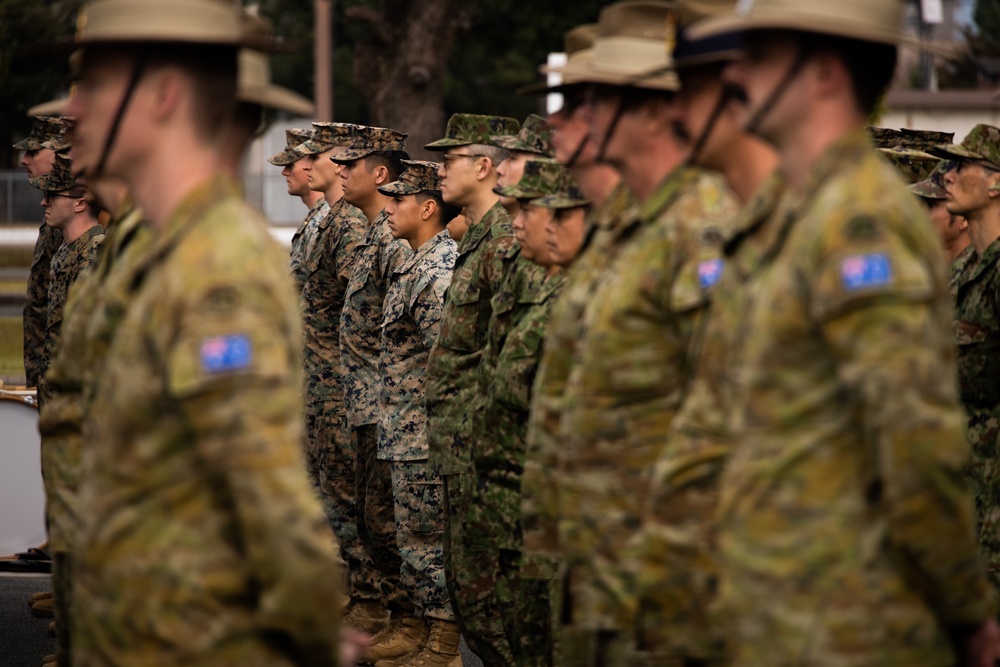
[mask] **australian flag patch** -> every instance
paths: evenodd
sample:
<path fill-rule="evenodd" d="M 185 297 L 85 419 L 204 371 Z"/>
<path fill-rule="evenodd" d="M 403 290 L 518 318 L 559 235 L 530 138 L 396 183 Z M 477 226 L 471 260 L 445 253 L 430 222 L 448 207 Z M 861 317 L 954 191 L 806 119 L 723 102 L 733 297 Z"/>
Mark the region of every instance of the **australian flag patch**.
<path fill-rule="evenodd" d="M 252 348 L 248 334 L 233 334 L 229 335 L 207 338 L 202 340 L 200 348 L 201 364 L 203 372 L 213 374 L 239 371 L 250 367 L 252 359 Z"/>
<path fill-rule="evenodd" d="M 849 291 L 853 291 L 886 285 L 892 281 L 892 267 L 888 256 L 883 253 L 872 253 L 850 256 L 841 260 L 840 269 L 843 286 Z"/>
<path fill-rule="evenodd" d="M 698 273 L 700 285 L 703 289 L 707 289 L 711 287 L 717 282 L 721 275 L 723 267 L 723 259 L 715 259 L 702 262 L 698 265 Z"/>

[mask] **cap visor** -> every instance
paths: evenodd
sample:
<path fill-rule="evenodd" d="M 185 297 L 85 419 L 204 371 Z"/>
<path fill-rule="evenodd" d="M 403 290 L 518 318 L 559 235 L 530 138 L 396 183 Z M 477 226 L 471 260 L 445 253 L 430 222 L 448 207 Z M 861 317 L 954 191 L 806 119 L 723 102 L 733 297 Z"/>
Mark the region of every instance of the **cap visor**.
<path fill-rule="evenodd" d="M 378 188 L 379 192 L 387 196 L 399 196 L 416 194 L 420 192 L 420 189 L 400 181 L 396 181 Z"/>
<path fill-rule="evenodd" d="M 950 145 L 939 146 L 930 148 L 927 152 L 934 156 L 946 159 L 953 159 L 957 158 L 971 160 L 983 160 L 992 161 L 979 154 L 973 152 L 960 145 L 954 144 Z"/>
<path fill-rule="evenodd" d="M 472 145 L 474 142 L 458 139 L 444 138 L 424 145 L 424 148 L 428 150 L 440 151 L 447 150 L 448 148 Z"/>

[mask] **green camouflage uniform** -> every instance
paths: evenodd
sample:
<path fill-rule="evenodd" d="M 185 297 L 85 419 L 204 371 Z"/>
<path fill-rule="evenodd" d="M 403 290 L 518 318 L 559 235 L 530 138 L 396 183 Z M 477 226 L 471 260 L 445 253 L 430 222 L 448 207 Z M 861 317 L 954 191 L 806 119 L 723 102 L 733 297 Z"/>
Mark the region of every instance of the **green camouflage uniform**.
<path fill-rule="evenodd" d="M 48 292 L 49 270 L 52 258 L 62 243 L 62 237 L 58 230 L 51 228 L 43 221 L 40 225 L 29 271 L 23 315 L 23 359 L 27 385 L 37 387 L 44 373 L 42 363 L 45 345 L 45 333 L 48 314 L 47 296 Z M 64 138 L 72 123 L 71 119 L 54 117 L 35 117 L 29 136 L 12 146 L 15 150 L 35 151 L 45 149 L 61 152 L 69 147 Z"/>
<path fill-rule="evenodd" d="M 637 527 L 646 503 L 648 471 L 659 455 L 690 375 L 690 345 L 701 322 L 710 289 L 721 270 L 720 245 L 736 211 L 736 203 L 719 178 L 684 166 L 671 173 L 621 232 L 623 241 L 591 296 L 582 318 L 584 328 L 566 384 L 561 427 L 563 445 L 558 476 L 559 542 L 570 569 L 566 594 L 568 621 L 582 639 L 563 643 L 566 664 L 584 664 L 607 649 L 608 664 L 624 664 L 633 659 L 617 653 L 620 648 L 635 644 L 639 652 L 657 648 L 638 629 L 640 595 L 630 563 L 620 552 Z"/>
<path fill-rule="evenodd" d="M 457 255 L 457 244 L 443 230 L 407 256 L 390 274 L 383 311 L 380 360 L 378 447 L 378 458 L 390 462 L 397 539 L 402 563 L 400 581 L 422 616 L 452 621 L 455 617 L 447 593 L 442 551 L 444 527 L 443 487 L 440 476 L 428 463 L 425 396 L 427 358 L 437 336 L 445 295 Z"/>
<path fill-rule="evenodd" d="M 732 332 L 724 361 L 731 386 L 724 389 L 732 446 L 722 475 L 718 515 L 718 541 L 723 571 L 720 600 L 733 665 L 956 665 L 951 639 L 994 614 L 993 594 L 976 550 L 974 518 L 962 478 L 969 456 L 957 401 L 946 272 L 940 242 L 919 202 L 901 188 L 897 177 L 874 155 L 864 134 L 857 131 L 828 149 L 797 192 L 785 193 L 773 214 L 747 231 L 726 268 L 734 273 L 717 328 Z"/>
<path fill-rule="evenodd" d="M 106 359 L 115 330 L 125 309 L 128 282 L 133 274 L 132 269 L 149 237 L 148 228 L 143 225 L 141 215 L 136 209 L 130 208 L 110 222 L 91 269 L 81 274 L 70 290 L 64 310 L 62 333 L 45 377 L 48 398 L 40 408 L 41 462 L 46 494 L 46 511 L 49 545 L 53 558 L 52 584 L 57 618 L 57 660 L 65 667 L 71 664 L 70 617 L 72 588 L 71 581 L 72 561 L 78 542 L 77 492 L 79 484 L 79 472 L 89 407 L 96 392 L 96 383 Z"/>
<path fill-rule="evenodd" d="M 283 252 L 271 239 L 265 221 L 236 196 L 237 186 L 221 179 L 200 186 L 188 196 L 153 239 L 130 284 L 129 304 L 114 339 L 115 355 L 107 360 L 90 413 L 93 432 L 83 456 L 79 489 L 80 544 L 75 571 L 74 656 L 78 667 L 167 664 L 204 665 L 337 665 L 338 626 L 334 610 L 341 600 L 335 541 L 306 478 L 301 450 L 301 335 L 298 302 Z"/>

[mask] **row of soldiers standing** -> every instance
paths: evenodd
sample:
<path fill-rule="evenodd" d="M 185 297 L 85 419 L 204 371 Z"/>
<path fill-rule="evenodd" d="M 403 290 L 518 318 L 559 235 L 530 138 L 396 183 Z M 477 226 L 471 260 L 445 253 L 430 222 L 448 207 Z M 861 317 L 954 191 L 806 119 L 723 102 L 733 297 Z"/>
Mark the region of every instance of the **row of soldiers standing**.
<path fill-rule="evenodd" d="M 994 339 L 998 329 L 993 284 L 1000 131 L 980 125 L 959 146 L 939 145 L 920 152 L 895 140 L 886 155 L 908 168 L 937 154 L 954 160 L 912 188 L 934 212 L 944 196 L 947 228 L 966 224 L 970 242 L 948 279 L 941 241 L 922 207 L 874 153 L 862 123 L 893 74 L 901 2 L 832 2 L 819 13 L 807 3 L 742 2 L 736 14 L 705 19 L 701 3 L 675 5 L 647 0 L 626 0 L 603 9 L 597 28 L 572 31 L 567 41 L 587 40 L 560 69 L 566 106 L 545 123 L 466 114 L 452 116 L 444 138 L 425 147 L 442 153 L 441 164 L 408 161 L 401 132 L 330 122 L 296 135 L 278 157 L 294 195 L 322 192 L 292 244 L 305 330 L 305 463 L 347 563 L 350 585 L 344 623 L 376 633 L 363 658 L 381 665 L 457 664 L 459 631 L 486 664 L 991 664 L 999 645 L 993 590 L 982 561 L 996 562 Z M 330 599 L 330 569 L 307 501 L 284 443 L 294 434 L 290 334 L 261 313 L 273 311 L 270 263 L 248 265 L 246 231 L 214 211 L 204 225 L 174 225 L 121 265 L 125 283 L 107 292 L 128 321 L 108 362 L 96 384 L 111 395 L 93 398 L 94 423 L 78 511 L 89 511 L 73 586 L 89 603 L 73 620 L 83 664 L 133 664 L 174 654 L 198 662 L 255 661 L 269 643 L 233 642 L 232 627 L 267 629 L 302 643 L 289 664 L 316 664 L 337 623 L 319 626 L 309 600 Z M 203 548 L 207 530 L 192 520 L 190 496 L 235 512 L 248 565 Z M 246 570 L 273 591 L 252 596 L 250 617 L 208 605 L 242 588 L 224 576 Z M 216 184 L 179 209 L 197 219 L 227 186 Z M 209 443 L 194 459 L 176 455 L 176 437 Z M 225 243 L 230 280 L 217 281 L 212 253 Z M 205 466 L 207 479 L 162 486 L 193 466 Z M 153 507 L 124 512 L 141 481 Z M 282 388 L 267 400 L 247 400 L 264 378 Z"/>

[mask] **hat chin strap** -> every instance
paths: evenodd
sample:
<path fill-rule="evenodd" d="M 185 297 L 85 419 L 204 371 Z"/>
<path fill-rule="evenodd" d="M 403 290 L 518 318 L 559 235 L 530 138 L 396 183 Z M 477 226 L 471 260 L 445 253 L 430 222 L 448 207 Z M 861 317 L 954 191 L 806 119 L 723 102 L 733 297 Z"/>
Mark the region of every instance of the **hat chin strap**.
<path fill-rule="evenodd" d="M 617 102 L 615 113 L 607 130 L 601 142 L 596 158 L 596 162 L 602 163 L 606 163 L 605 153 L 617 127 L 625 111 L 624 96 L 622 96 Z"/>
<path fill-rule="evenodd" d="M 98 177 L 102 175 L 111 151 L 113 147 L 125 113 L 133 96 L 135 90 L 145 70 L 148 59 L 148 53 L 146 49 L 140 49 L 123 97 L 119 105 L 105 141 L 100 158 L 94 171 L 93 177 Z"/>
<path fill-rule="evenodd" d="M 716 102 L 705 126 L 691 149 L 687 162 L 692 165 L 696 165 L 699 157 L 707 142 L 710 135 L 728 102 L 739 98 L 740 94 L 739 90 L 734 84 L 726 83 L 723 88 Z"/>
<path fill-rule="evenodd" d="M 589 141 L 589 134 L 585 133 L 578 145 L 565 165 L 567 168 L 571 168 L 575 166 L 582 154 Z"/>
<path fill-rule="evenodd" d="M 801 45 L 795 60 L 785 75 L 746 124 L 745 129 L 750 133 L 760 135 L 760 127 L 764 119 L 777 103 L 800 72 L 809 56 L 809 50 Z"/>

